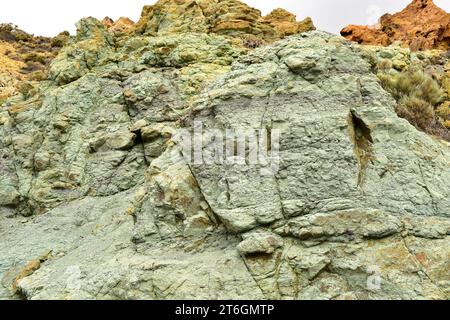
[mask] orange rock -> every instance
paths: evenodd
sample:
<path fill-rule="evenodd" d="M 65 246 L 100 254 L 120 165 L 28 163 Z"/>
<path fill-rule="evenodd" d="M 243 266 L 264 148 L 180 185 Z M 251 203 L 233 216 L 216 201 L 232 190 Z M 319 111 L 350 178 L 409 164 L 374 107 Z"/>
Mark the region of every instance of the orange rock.
<path fill-rule="evenodd" d="M 105 17 L 102 21 L 102 23 L 107 29 L 115 34 L 118 34 L 125 33 L 133 28 L 135 24 L 132 20 L 126 17 L 121 17 L 116 21 L 115 21 L 108 17 Z"/>
<path fill-rule="evenodd" d="M 106 17 L 102 20 L 102 24 L 108 29 L 114 25 L 114 20 L 108 17 Z"/>
<path fill-rule="evenodd" d="M 362 44 L 387 45 L 397 42 L 409 47 L 415 51 L 421 50 L 438 49 L 446 50 L 450 49 L 450 14 L 441 9 L 434 4 L 432 0 L 413 0 L 404 10 L 393 15 L 387 13 L 381 17 L 378 25 L 374 27 L 350 25 L 341 31 L 341 35 L 348 39 Z"/>

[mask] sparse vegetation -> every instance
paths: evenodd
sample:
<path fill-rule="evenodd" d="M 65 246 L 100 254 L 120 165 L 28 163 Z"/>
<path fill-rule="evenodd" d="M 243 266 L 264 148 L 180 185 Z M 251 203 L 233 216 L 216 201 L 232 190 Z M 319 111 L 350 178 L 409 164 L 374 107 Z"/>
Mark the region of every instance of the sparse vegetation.
<path fill-rule="evenodd" d="M 398 103 L 396 111 L 399 116 L 407 120 L 418 129 L 425 132 L 445 139 L 450 141 L 450 135 L 449 131 L 444 125 L 444 121 L 436 111 L 442 102 L 445 96 L 440 84 L 434 79 L 423 71 L 420 67 L 412 66 L 406 71 L 398 73 L 389 73 L 389 64 L 382 61 L 379 66 L 379 71 L 378 76 L 384 89 L 391 93 Z"/>
<path fill-rule="evenodd" d="M 450 129 L 450 101 L 447 101 L 442 104 L 436 109 L 436 113 L 443 121 L 444 126 L 448 129 Z"/>
<path fill-rule="evenodd" d="M 30 74 L 30 80 L 35 81 L 42 81 L 47 79 L 47 73 L 45 71 L 39 70 Z"/>
<path fill-rule="evenodd" d="M 35 62 L 44 65 L 47 63 L 47 57 L 45 54 L 35 53 L 37 52 L 32 52 L 30 53 L 25 55 L 24 60 L 26 62 Z"/>
<path fill-rule="evenodd" d="M 62 47 L 68 42 L 70 38 L 70 33 L 67 31 L 65 31 L 58 34 L 58 35 L 51 40 L 51 46 L 54 47 Z"/>
<path fill-rule="evenodd" d="M 393 69 L 393 65 L 391 61 L 392 60 L 387 59 L 382 59 L 378 64 L 378 69 L 385 72 L 389 71 L 392 67 Z"/>

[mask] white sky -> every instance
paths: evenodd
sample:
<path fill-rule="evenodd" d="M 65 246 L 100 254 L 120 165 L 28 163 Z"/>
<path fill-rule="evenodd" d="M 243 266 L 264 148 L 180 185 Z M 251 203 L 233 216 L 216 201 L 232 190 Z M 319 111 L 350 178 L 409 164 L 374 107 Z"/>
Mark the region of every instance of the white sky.
<path fill-rule="evenodd" d="M 58 0 L 2 0 L 0 15 L 0 22 L 12 22 L 28 32 L 40 35 L 53 36 L 64 30 L 74 33 L 75 29 L 74 25 L 81 17 L 93 16 L 100 19 L 106 16 L 116 19 L 124 15 L 135 21 L 139 18 L 142 7 L 146 4 L 153 4 L 156 0 Z M 248 4 L 259 9 L 265 14 L 269 13 L 274 8 L 281 7 L 296 14 L 299 20 L 307 16 L 311 16 L 317 28 L 321 30 L 337 33 L 348 24 L 374 24 L 383 13 L 400 11 L 412 0 L 271 0 L 243 0 Z M 450 13 L 450 0 L 434 0 L 436 4 Z"/>

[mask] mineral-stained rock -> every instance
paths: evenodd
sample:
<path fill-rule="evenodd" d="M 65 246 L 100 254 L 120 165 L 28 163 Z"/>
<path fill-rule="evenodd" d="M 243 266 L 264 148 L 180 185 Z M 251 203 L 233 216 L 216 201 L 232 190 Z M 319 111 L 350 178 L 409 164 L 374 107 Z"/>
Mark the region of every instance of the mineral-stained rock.
<path fill-rule="evenodd" d="M 102 24 L 111 32 L 116 35 L 121 35 L 132 29 L 135 23 L 130 19 L 126 17 L 121 17 L 115 21 L 108 17 L 106 17 L 102 20 Z"/>
<path fill-rule="evenodd" d="M 257 39 L 270 42 L 300 32 L 314 30 L 314 26 L 310 18 L 297 23 L 295 16 L 280 8 L 263 18 L 259 10 L 252 8 L 237 0 L 202 0 L 198 1 L 172 0 L 160 0 L 154 5 L 144 7 L 141 18 L 137 25 L 137 32 L 151 35 L 160 34 L 168 34 L 186 32 L 214 33 L 238 37 L 253 36 Z"/>
<path fill-rule="evenodd" d="M 393 15 L 387 14 L 382 16 L 378 25 L 371 27 L 350 25 L 342 30 L 341 34 L 348 39 L 362 44 L 385 45 L 397 42 L 409 47 L 414 50 L 441 49 L 446 50 L 450 49 L 450 14 L 441 9 L 434 4 L 432 0 L 415 0 L 402 11 Z"/>
<path fill-rule="evenodd" d="M 278 236 L 269 232 L 261 231 L 257 231 L 253 232 L 243 235 L 244 240 L 239 244 L 237 248 L 240 253 L 245 255 L 252 254 L 272 254 L 277 249 L 283 246 L 283 240 Z"/>
<path fill-rule="evenodd" d="M 386 46 L 390 44 L 391 42 L 388 35 L 381 30 L 374 26 L 365 26 L 349 25 L 341 31 L 341 35 L 350 40 L 356 42 L 360 44 L 366 44 Z"/>
<path fill-rule="evenodd" d="M 259 20 L 260 14 L 235 1 L 171 1 L 146 8 L 136 30 L 120 34 L 110 33 L 104 23 L 90 17 L 78 23 L 78 33 L 51 64 L 51 78 L 37 87 L 35 94 L 25 99 L 8 99 L 0 110 L 0 240 L 8 246 L 0 246 L 0 299 L 444 299 L 449 299 L 450 169 L 450 149 L 447 143 L 416 130 L 412 125 L 396 116 L 394 99 L 383 90 L 368 61 L 366 49 L 324 32 L 304 32 L 252 51 L 238 43 L 230 35 L 260 35 L 268 42 L 290 32 L 284 21 L 295 24 L 293 17 L 279 10 L 272 14 L 270 25 Z M 251 149 L 240 155 L 241 144 L 226 132 L 232 130 L 259 131 L 260 150 L 257 164 L 247 160 Z M 183 136 L 203 127 L 200 150 L 204 161 L 190 161 Z M 212 151 L 221 134 L 232 150 L 223 161 Z M 401 51 L 387 50 L 375 53 L 403 59 Z"/>
<path fill-rule="evenodd" d="M 102 23 L 107 29 L 113 26 L 114 24 L 114 20 L 109 17 L 106 17 L 101 21 Z"/>
<path fill-rule="evenodd" d="M 222 43 L 225 55 L 216 53 L 212 45 L 205 53 L 200 47 L 187 59 L 182 38 L 128 39 L 116 49 L 121 58 L 119 63 L 98 60 L 79 78 L 63 86 L 57 81 L 42 90 L 40 96 L 20 106 L 11 105 L 0 126 L 4 150 L 12 150 L 2 160 L 2 216 L 0 220 L 0 235 L 9 245 L 0 247 L 1 298 L 117 299 L 174 298 L 215 299 L 220 298 L 271 299 L 448 299 L 449 289 L 449 153 L 448 145 L 419 131 L 395 115 L 395 101 L 381 88 L 363 52 L 357 46 L 325 33 L 313 32 L 295 36 L 245 55 L 222 37 L 207 35 L 200 41 Z M 193 120 L 202 122 L 204 128 L 227 129 L 265 129 L 269 132 L 281 131 L 278 167 L 264 161 L 255 166 L 240 162 L 190 163 L 183 154 L 177 128 L 192 130 Z M 185 82 L 186 68 L 197 70 L 199 65 L 226 67 L 215 80 L 199 78 L 202 89 Z M 87 38 L 78 37 L 82 43 L 98 36 L 106 44 L 102 25 L 92 20 L 87 26 L 101 30 L 83 31 Z M 40 210 L 49 212 L 27 219 L 12 217 L 14 211 L 29 214 Z M 52 252 L 45 260 L 40 258 L 44 252 Z M 210 140 L 204 138 L 205 152 Z"/>
<path fill-rule="evenodd" d="M 38 81 L 43 80 L 47 77 L 47 68 L 49 64 L 56 55 L 64 43 L 63 36 L 53 38 L 40 37 L 31 35 L 10 24 L 0 24 L 0 105 L 4 103 L 9 97 L 20 94 L 27 96 L 26 87 L 30 87 Z"/>
<path fill-rule="evenodd" d="M 311 19 L 312 18 L 307 18 L 301 22 L 297 22 L 295 15 L 283 9 L 279 8 L 274 10 L 268 15 L 262 18 L 262 22 L 267 24 L 274 28 L 281 39 L 287 36 L 292 35 L 303 32 L 315 30 L 315 28 Z"/>

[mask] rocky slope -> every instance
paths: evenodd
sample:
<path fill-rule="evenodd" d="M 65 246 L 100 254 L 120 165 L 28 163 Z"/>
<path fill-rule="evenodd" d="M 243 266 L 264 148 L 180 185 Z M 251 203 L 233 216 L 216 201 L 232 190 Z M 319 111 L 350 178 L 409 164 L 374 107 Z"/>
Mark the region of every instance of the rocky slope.
<path fill-rule="evenodd" d="M 428 107 L 418 112 L 418 119 L 408 119 L 411 124 L 415 125 L 418 129 L 446 140 L 450 142 L 450 56 L 445 52 L 437 50 L 421 52 L 410 51 L 410 49 L 392 45 L 387 47 L 366 45 L 361 47 L 370 62 L 372 66 L 373 72 L 377 74 L 384 88 L 389 92 L 393 94 L 397 101 L 397 113 L 402 116 L 398 109 L 405 101 L 420 100 Z M 425 121 L 428 109 L 430 112 L 430 118 Z M 421 129 L 420 124 L 429 121 Z"/>
<path fill-rule="evenodd" d="M 450 50 L 450 14 L 441 9 L 434 4 L 432 0 L 415 0 L 402 11 L 393 15 L 387 14 L 381 17 L 378 25 L 374 26 L 361 26 L 349 25 L 341 31 L 341 34 L 348 39 L 363 44 L 381 45 L 385 46 L 394 43 L 400 43 L 411 48 L 414 51 L 420 50 L 435 49 Z"/>
<path fill-rule="evenodd" d="M 282 9 L 277 9 L 267 16 L 262 18 L 260 10 L 252 8 L 241 2 L 236 0 L 160 0 L 154 5 L 144 7 L 141 18 L 136 27 L 136 31 L 142 34 L 153 35 L 157 34 L 161 35 L 185 32 L 213 33 L 223 35 L 228 35 L 245 39 L 269 42 L 294 34 L 315 29 L 311 19 L 307 18 L 303 21 L 297 22 L 294 15 Z"/>
<path fill-rule="evenodd" d="M 169 1 L 163 0 L 154 6 L 145 8 L 138 24 L 86 18 L 78 23 L 77 36 L 62 49 L 49 68 L 49 80 L 41 82 L 32 96 L 10 98 L 0 109 L 0 240 L 9 245 L 0 247 L 0 299 L 381 299 L 449 299 L 450 293 L 449 259 L 450 255 L 450 150 L 447 142 L 417 130 L 395 114 L 396 101 L 382 87 L 374 72 L 374 62 L 366 50 L 337 36 L 315 31 L 297 34 L 272 42 L 297 29 L 292 16 L 279 9 L 264 19 L 250 8 L 245 17 L 235 16 L 246 6 L 234 1 Z M 234 152 L 224 161 L 206 161 L 219 138 L 231 129 L 264 132 L 262 143 L 271 152 L 279 151 L 279 158 L 262 152 L 256 166 Z M 202 150 L 205 162 L 189 162 L 180 132 L 192 132 L 200 122 L 205 129 Z M 215 15 L 223 8 L 237 8 L 235 15 Z M 239 149 L 237 141 L 228 138 L 224 143 Z M 240 28 L 251 18 L 250 28 Z M 275 132 L 279 132 L 279 146 L 275 140 Z M 113 25 L 128 26 L 116 30 Z"/>

